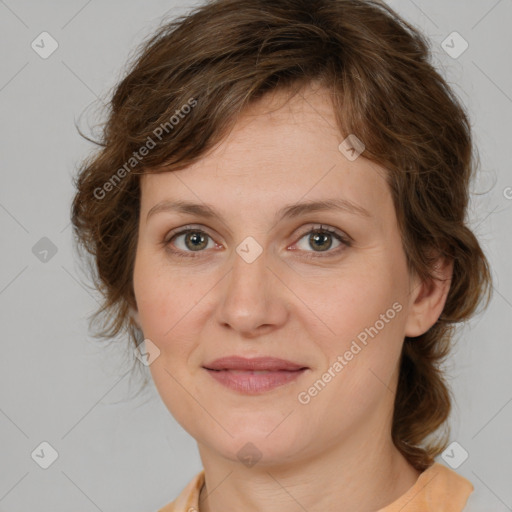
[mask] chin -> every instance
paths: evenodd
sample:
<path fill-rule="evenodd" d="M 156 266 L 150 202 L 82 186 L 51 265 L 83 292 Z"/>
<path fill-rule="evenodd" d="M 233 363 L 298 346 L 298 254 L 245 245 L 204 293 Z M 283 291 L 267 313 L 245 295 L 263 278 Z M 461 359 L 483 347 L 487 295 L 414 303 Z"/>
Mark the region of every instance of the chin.
<path fill-rule="evenodd" d="M 307 441 L 304 437 L 285 428 L 278 432 L 280 427 L 276 428 L 276 423 L 271 429 L 258 427 L 254 425 L 250 428 L 244 429 L 228 430 L 234 436 L 223 435 L 221 439 L 206 439 L 206 443 L 210 448 L 229 460 L 246 465 L 255 464 L 269 466 L 279 465 L 286 461 L 290 461 L 305 451 Z"/>
<path fill-rule="evenodd" d="M 279 466 L 285 463 L 291 463 L 300 450 L 297 446 L 285 445 L 270 441 L 264 437 L 260 439 L 247 437 L 241 437 L 230 441 L 228 446 L 219 446 L 213 445 L 212 448 L 225 458 L 231 461 L 248 467 L 252 467 L 256 465 L 259 467 L 274 467 Z"/>

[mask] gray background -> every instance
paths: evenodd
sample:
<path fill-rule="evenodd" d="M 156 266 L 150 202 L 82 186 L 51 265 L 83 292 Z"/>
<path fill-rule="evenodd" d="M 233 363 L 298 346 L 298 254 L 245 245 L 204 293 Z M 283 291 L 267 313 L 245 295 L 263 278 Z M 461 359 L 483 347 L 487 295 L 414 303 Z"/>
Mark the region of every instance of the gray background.
<path fill-rule="evenodd" d="M 88 126 L 94 125 L 94 102 L 107 99 L 109 90 L 121 77 L 125 63 L 134 47 L 155 28 L 163 15 L 177 15 L 189 9 L 193 2 L 152 0 L 133 2 L 89 0 L 47 1 L 0 0 L 0 35 L 3 59 L 0 72 L 1 150 L 0 226 L 1 230 L 0 311 L 3 336 L 0 363 L 0 509 L 4 511 L 154 511 L 173 499 L 201 468 L 195 441 L 173 420 L 151 384 L 146 394 L 134 396 L 140 382 L 128 373 L 135 359 L 122 338 L 107 344 L 94 340 L 87 329 L 87 316 L 96 309 L 98 296 L 86 287 L 86 277 L 72 247 L 69 211 L 73 190 L 72 179 L 79 161 L 96 148 L 77 134 L 75 122 L 89 135 Z M 460 329 L 458 345 L 447 365 L 455 398 L 451 421 L 453 441 L 457 441 L 470 455 L 456 470 L 476 485 L 471 502 L 474 510 L 512 511 L 512 393 L 510 328 L 512 313 L 511 231 L 512 195 L 511 143 L 512 87 L 511 57 L 512 43 L 512 0 L 450 1 L 393 0 L 390 5 L 428 35 L 432 42 L 435 62 L 465 104 L 472 119 L 476 144 L 480 151 L 482 167 L 472 195 L 471 223 L 491 262 L 495 283 L 494 298 L 488 310 Z M 58 459 L 47 469 L 42 469 L 30 455 L 45 440 L 58 451 Z M 30 46 L 43 30 L 49 32 L 60 47 L 44 60 Z M 455 30 L 470 44 L 467 50 L 455 60 L 440 45 Z M 41 238 L 48 237 L 58 252 L 44 257 L 37 251 L 49 243 Z M 449 455 L 459 459 L 462 453 L 458 447 Z"/>

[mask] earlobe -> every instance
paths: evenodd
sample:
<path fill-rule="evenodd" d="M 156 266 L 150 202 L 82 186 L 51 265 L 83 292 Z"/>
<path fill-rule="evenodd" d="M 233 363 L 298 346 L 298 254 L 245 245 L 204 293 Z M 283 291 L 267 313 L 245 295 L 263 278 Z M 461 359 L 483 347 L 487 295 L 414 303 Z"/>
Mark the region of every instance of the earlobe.
<path fill-rule="evenodd" d="M 409 313 L 405 327 L 405 336 L 410 337 L 416 337 L 421 335 L 428 331 L 437 321 L 442 314 L 450 288 L 453 271 L 453 261 L 443 259 L 439 259 L 434 266 L 434 272 L 435 278 L 417 284 L 412 293 L 409 308 Z"/>

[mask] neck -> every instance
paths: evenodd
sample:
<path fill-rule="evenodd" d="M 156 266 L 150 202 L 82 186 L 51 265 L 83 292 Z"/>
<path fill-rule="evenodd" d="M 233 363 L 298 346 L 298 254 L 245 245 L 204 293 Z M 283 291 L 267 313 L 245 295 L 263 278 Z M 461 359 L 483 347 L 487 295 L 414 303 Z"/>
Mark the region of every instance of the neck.
<path fill-rule="evenodd" d="M 221 457 L 200 443 L 199 449 L 205 470 L 205 483 L 199 503 L 199 512 L 220 512 L 226 510 L 243 510 L 249 512 L 262 512 L 275 509 L 285 512 L 296 512 L 300 507 L 304 510 L 357 510 L 361 512 L 374 512 L 392 503 L 414 485 L 420 473 L 412 467 L 394 446 L 389 438 L 386 443 L 380 435 L 368 436 L 368 432 L 360 432 L 360 439 L 350 439 L 350 449 L 346 442 L 330 446 L 324 452 L 308 459 L 300 458 L 286 464 L 258 464 L 249 468 L 240 463 Z"/>

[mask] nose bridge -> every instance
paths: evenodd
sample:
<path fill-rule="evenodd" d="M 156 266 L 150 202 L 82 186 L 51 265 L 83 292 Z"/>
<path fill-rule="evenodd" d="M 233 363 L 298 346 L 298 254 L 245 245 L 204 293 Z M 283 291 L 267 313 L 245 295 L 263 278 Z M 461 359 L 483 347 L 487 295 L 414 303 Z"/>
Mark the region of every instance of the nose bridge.
<path fill-rule="evenodd" d="M 250 241 L 243 241 L 236 249 L 236 254 L 233 258 L 233 264 L 229 279 L 229 288 L 227 297 L 237 301 L 241 305 L 250 306 L 254 308 L 256 304 L 261 304 L 265 299 L 271 273 L 267 267 L 269 263 L 268 253 L 261 248 L 255 246 L 255 243 Z"/>
<path fill-rule="evenodd" d="M 283 320 L 284 309 L 282 302 L 280 305 L 278 286 L 275 277 L 270 269 L 269 254 L 254 239 L 246 240 L 236 248 L 236 252 L 233 256 L 233 265 L 227 277 L 227 284 L 224 290 L 224 296 L 219 307 L 219 321 L 225 324 L 229 324 L 234 330 L 249 332 L 253 331 L 264 325 L 276 324 Z"/>

